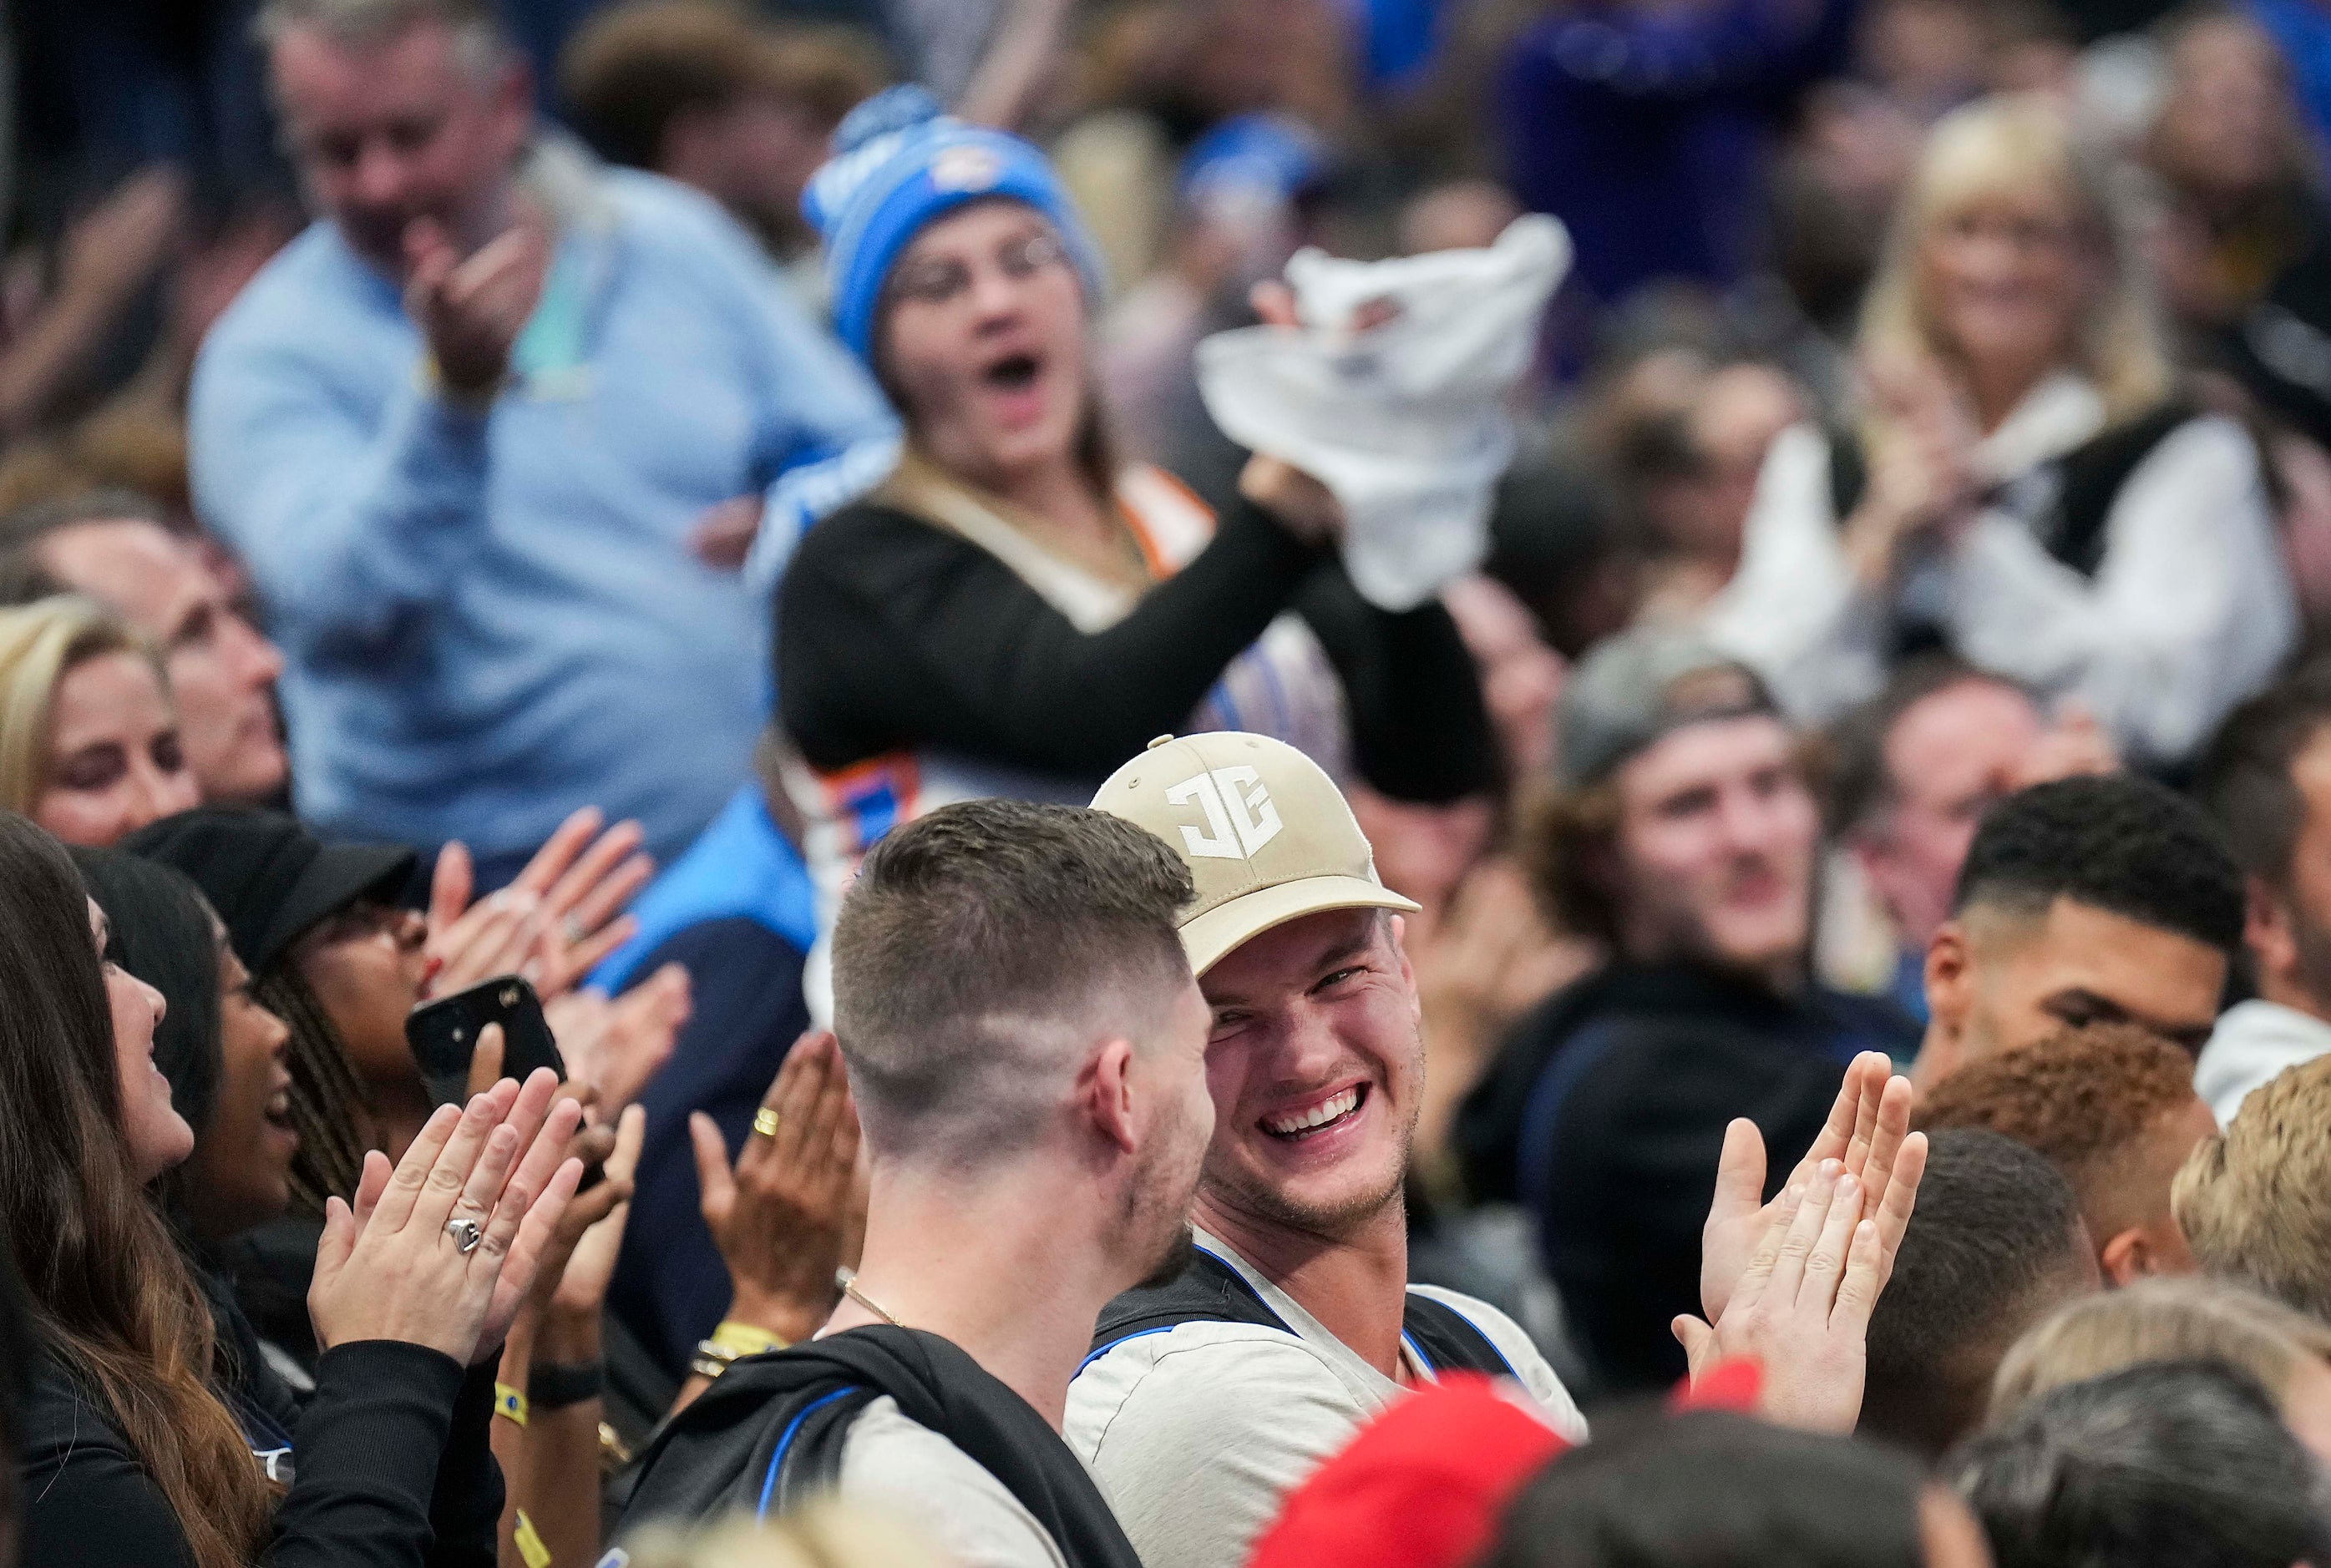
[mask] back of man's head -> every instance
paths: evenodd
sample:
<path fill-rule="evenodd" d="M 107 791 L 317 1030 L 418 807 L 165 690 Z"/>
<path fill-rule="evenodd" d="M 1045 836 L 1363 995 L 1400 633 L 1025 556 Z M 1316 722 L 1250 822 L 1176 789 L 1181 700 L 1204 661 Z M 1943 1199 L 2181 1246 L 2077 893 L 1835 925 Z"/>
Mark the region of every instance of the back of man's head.
<path fill-rule="evenodd" d="M 1963 1126 L 1933 1135 L 1917 1206 L 1869 1326 L 1867 1382 L 1860 1430 L 1936 1456 L 1980 1420 L 1997 1364 L 2020 1333 L 2060 1302 L 2094 1285 L 2097 1270 L 2073 1193 L 2062 1175 L 2039 1154 L 1997 1133 Z"/>
<path fill-rule="evenodd" d="M 1918 1568 L 1930 1562 L 1921 1545 L 1921 1475 L 1901 1457 L 1854 1439 L 1789 1430 L 1722 1410 L 1668 1413 L 1646 1409 L 1598 1419 L 1594 1441 L 1557 1456 L 1508 1507 L 1496 1546 L 1479 1561 L 1481 1568 L 1698 1568 L 1716 1563 L 1786 1564 L 1790 1568 Z"/>
<path fill-rule="evenodd" d="M 1175 919 L 1194 891 L 1186 866 L 1161 840 L 1124 820 L 1092 809 L 989 799 L 947 806 L 890 832 L 869 852 L 842 903 L 832 939 L 835 1027 L 872 1153 L 969 1165 L 1016 1152 L 1042 1139 L 1090 1049 L 1112 1037 L 1147 1046 L 1192 981 Z"/>
<path fill-rule="evenodd" d="M 2136 1026 L 2107 1024 L 2067 1031 L 2044 1041 L 1971 1062 L 1921 1095 L 1915 1115 L 1917 1125 L 1931 1132 L 1974 1126 L 2003 1135 L 2045 1156 L 2069 1181 L 2107 1274 L 2128 1247 L 2155 1248 L 2155 1229 L 2169 1229 L 2169 1184 L 2197 1137 L 2208 1131 L 2209 1115 L 2193 1088 L 2193 1060 L 2180 1046 Z M 2149 1258 L 2135 1263 L 2182 1264 L 2182 1259 Z"/>
<path fill-rule="evenodd" d="M 1978 908 L 2037 917 L 2061 898 L 2180 935 L 2230 954 L 2240 944 L 2244 902 L 2241 877 L 2222 838 L 2196 805 L 2159 784 L 2132 774 L 2070 777 L 2033 786 L 2004 799 L 1985 817 L 1968 852 L 1955 895 L 1953 914 L 1963 917 Z"/>
<path fill-rule="evenodd" d="M 2196 1147 L 2173 1185 L 2173 1210 L 2198 1263 L 2206 1272 L 2241 1278 L 2326 1323 L 2331 1323 L 2331 1057 L 2319 1057 L 2288 1069 L 2246 1098 L 2231 1124 Z"/>
<path fill-rule="evenodd" d="M 2058 1388 L 2033 1400 L 1968 1443 L 1946 1466 L 1947 1478 L 1966 1497 L 1990 1538 L 1998 1568 L 2279 1568 L 2326 1561 L 2331 1537 L 2326 1530 L 2322 1478 L 2303 1446 L 2285 1429 L 2271 1400 L 2250 1376 L 2217 1362 L 2169 1362 L 2143 1364 Z"/>
<path fill-rule="evenodd" d="M 2279 887 L 2287 882 L 2306 818 L 2307 803 L 2292 774 L 2298 756 L 2331 723 L 2331 660 L 2320 660 L 2305 667 L 2238 708 L 2212 740 L 2202 764 L 2195 793 L 2225 837 L 2242 871 Z"/>

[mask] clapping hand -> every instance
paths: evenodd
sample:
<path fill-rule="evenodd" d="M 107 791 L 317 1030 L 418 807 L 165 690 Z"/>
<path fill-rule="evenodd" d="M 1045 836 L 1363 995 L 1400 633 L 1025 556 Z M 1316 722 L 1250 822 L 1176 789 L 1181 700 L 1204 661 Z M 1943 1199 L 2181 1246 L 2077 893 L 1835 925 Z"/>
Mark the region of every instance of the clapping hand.
<path fill-rule="evenodd" d="M 557 1097 L 557 1079 L 546 1069 L 521 1086 L 505 1079 L 461 1107 L 440 1107 L 395 1169 L 377 1150 L 367 1155 L 354 1204 L 329 1198 L 309 1302 L 319 1345 L 327 1347 L 366 1339 L 399 1340 L 429 1346 L 469 1365 L 497 1351 L 529 1288 L 581 1177 L 581 1163 L 564 1155 L 581 1121 L 581 1107 Z M 473 1240 L 457 1234 L 474 1226 Z"/>
<path fill-rule="evenodd" d="M 1923 1164 L 1923 1139 L 1915 1166 L 1905 1160 L 1904 1151 L 1913 1096 L 1909 1078 L 1895 1074 L 1891 1060 L 1881 1051 L 1860 1053 L 1849 1066 L 1826 1123 L 1784 1187 L 1803 1188 L 1824 1161 L 1833 1160 L 1887 1208 L 1898 1203 L 1905 1217 Z M 1766 1204 L 1762 1199 L 1766 1174 L 1766 1154 L 1760 1132 L 1752 1122 L 1737 1118 L 1727 1129 L 1713 1199 L 1704 1231 L 1700 1289 L 1703 1313 L 1710 1324 L 1722 1319 L 1731 1293 L 1779 1211 L 1782 1196 Z"/>
<path fill-rule="evenodd" d="M 728 1316 L 791 1340 L 805 1339 L 829 1316 L 836 1298 L 834 1276 L 853 1226 L 859 1127 L 837 1042 L 830 1032 L 812 1031 L 796 1041 L 762 1103 L 762 1113 L 731 1169 L 718 1126 L 705 1113 L 692 1114 L 690 1124 L 699 1176 L 702 1213 L 731 1273 L 735 1296 Z"/>
<path fill-rule="evenodd" d="M 674 1049 L 679 1032 L 692 1013 L 691 987 L 687 969 L 671 962 L 612 1001 L 595 988 L 575 990 L 545 1003 L 545 1013 L 572 1081 L 590 1086 L 596 1116 L 605 1119 L 635 1101 Z"/>
<path fill-rule="evenodd" d="M 550 236 L 538 213 L 523 211 L 517 223 L 466 258 L 461 256 L 445 227 L 433 219 L 417 219 L 404 231 L 404 247 L 408 273 L 404 308 L 426 341 L 442 383 L 454 393 L 473 397 L 491 394 L 507 374 L 511 350 L 539 299 L 551 256 Z"/>
<path fill-rule="evenodd" d="M 586 806 L 570 814 L 509 887 L 471 903 L 475 875 L 468 851 L 458 841 L 447 844 L 439 855 L 432 878 L 426 948 L 433 967 L 425 995 L 450 994 L 500 974 L 521 973 L 546 1002 L 573 989 L 601 960 L 637 932 L 636 921 L 621 909 L 653 877 L 654 861 L 638 850 L 644 834 L 638 822 L 623 821 L 602 832 L 603 814 Z"/>
<path fill-rule="evenodd" d="M 1884 1201 L 1874 1214 L 1864 1218 L 1865 1186 L 1836 1159 L 1823 1159 L 1803 1183 L 1793 1183 L 1769 1209 L 1765 1234 L 1714 1326 L 1688 1314 L 1675 1318 L 1672 1330 L 1686 1350 L 1694 1381 L 1722 1361 L 1748 1356 L 1762 1364 L 1764 1374 L 1759 1410 L 1770 1421 L 1811 1430 L 1851 1432 L 1858 1421 L 1865 1381 L 1867 1329 L 1909 1219 L 1926 1153 L 1925 1136 L 1915 1133 L 1904 1141 Z"/>

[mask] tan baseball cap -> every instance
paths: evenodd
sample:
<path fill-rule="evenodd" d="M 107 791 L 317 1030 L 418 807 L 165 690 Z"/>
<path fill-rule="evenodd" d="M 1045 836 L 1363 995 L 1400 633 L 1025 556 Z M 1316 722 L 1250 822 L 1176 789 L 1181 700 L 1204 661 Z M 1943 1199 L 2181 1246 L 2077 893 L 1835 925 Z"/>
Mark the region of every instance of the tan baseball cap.
<path fill-rule="evenodd" d="M 1180 931 L 1192 970 L 1200 974 L 1250 938 L 1285 922 L 1324 910 L 1361 907 L 1414 912 L 1419 905 L 1384 888 L 1377 879 L 1371 847 L 1343 796 L 1327 773 L 1299 750 L 1270 737 L 1228 730 L 1183 737 L 1161 736 L 1103 784 L 1091 805 L 1149 830 L 1182 854 L 1193 876 L 1197 897 L 1181 918 Z"/>

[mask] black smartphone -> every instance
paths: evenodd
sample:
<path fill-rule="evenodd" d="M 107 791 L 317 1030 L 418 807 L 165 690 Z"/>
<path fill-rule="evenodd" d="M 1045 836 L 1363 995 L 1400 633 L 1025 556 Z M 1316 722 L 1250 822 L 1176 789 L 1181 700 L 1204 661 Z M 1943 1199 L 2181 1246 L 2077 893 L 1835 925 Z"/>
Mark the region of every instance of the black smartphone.
<path fill-rule="evenodd" d="M 504 1041 L 503 1076 L 522 1081 L 538 1068 L 548 1067 L 565 1081 L 565 1066 L 531 984 L 518 974 L 505 974 L 414 1008 L 404 1023 L 407 1040 L 433 1099 L 440 1105 L 465 1100 L 471 1060 L 485 1025 L 501 1024 Z"/>

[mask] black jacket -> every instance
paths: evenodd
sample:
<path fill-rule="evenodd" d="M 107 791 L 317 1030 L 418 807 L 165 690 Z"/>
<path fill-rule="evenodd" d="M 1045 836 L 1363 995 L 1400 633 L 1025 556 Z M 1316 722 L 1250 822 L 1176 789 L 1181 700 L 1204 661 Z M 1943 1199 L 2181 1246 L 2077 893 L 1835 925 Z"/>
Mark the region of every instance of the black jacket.
<path fill-rule="evenodd" d="M 1817 1136 L 1853 1054 L 1871 1048 L 1905 1057 L 1917 1046 L 1916 1028 L 1888 1003 L 1813 988 L 1784 999 L 1762 984 L 1698 965 L 1617 964 L 1574 983 L 1522 1022 L 1460 1111 L 1457 1136 L 1469 1184 L 1477 1199 L 1521 1202 L 1536 1217 L 1546 1261 L 1594 1376 L 1611 1392 L 1664 1386 L 1683 1373 L 1686 1363 L 1668 1327 L 1674 1315 L 1698 1312 L 1700 1240 L 1727 1123 L 1746 1116 L 1763 1130 L 1774 1188 Z"/>
<path fill-rule="evenodd" d="M 442 1353 L 398 1341 L 366 1341 L 336 1346 L 318 1363 L 318 1387 L 302 1403 L 263 1367 L 248 1326 L 218 1291 L 214 1309 L 222 1308 L 222 1393 L 244 1426 L 255 1454 L 273 1454 L 288 1438 L 290 1487 L 278 1506 L 262 1561 L 275 1568 L 493 1568 L 504 1491 L 490 1446 L 494 1364 L 468 1372 Z M 51 1354 L 33 1373 L 21 1452 L 24 1568 L 161 1568 L 192 1562 L 178 1520 L 100 1401 Z"/>
<path fill-rule="evenodd" d="M 1001 1483 L 1051 1535 L 1070 1568 L 1140 1568 L 1138 1558 L 1088 1470 L 1039 1412 L 950 1341 L 927 1332 L 875 1325 L 739 1361 L 670 1423 L 642 1459 L 640 1478 L 624 1513 L 624 1529 L 661 1518 L 701 1519 L 736 1509 L 775 1514 L 833 1487 L 850 1426 L 869 1403 L 887 1393 L 907 1417 L 945 1438 Z"/>
<path fill-rule="evenodd" d="M 1096 634 L 1082 632 L 998 559 L 968 540 L 894 508 L 861 502 L 819 523 L 803 539 L 778 589 L 776 675 L 781 717 L 806 760 L 828 772 L 894 751 L 937 746 L 1004 765 L 1099 782 L 1158 734 L 1178 730 L 1228 666 L 1283 610 L 1297 609 L 1318 637 L 1346 689 L 1356 770 L 1375 787 L 1393 798 L 1438 804 L 1493 787 L 1498 765 L 1476 670 L 1450 616 L 1436 598 L 1401 614 L 1367 605 L 1333 556 L 1306 546 L 1242 499 L 1226 508 L 1214 540 L 1183 569 L 1153 587 L 1119 623 Z"/>

